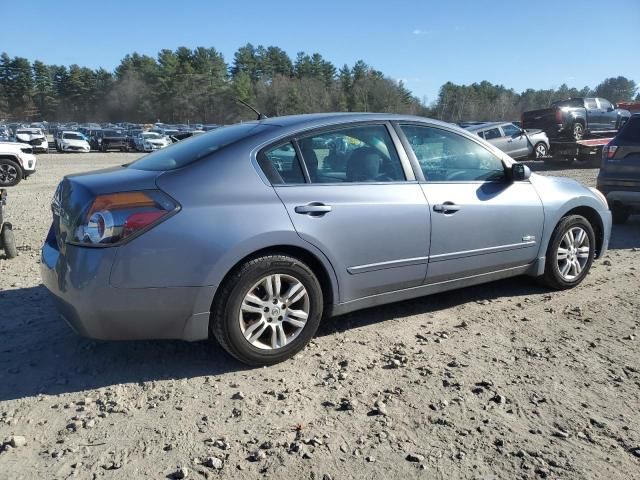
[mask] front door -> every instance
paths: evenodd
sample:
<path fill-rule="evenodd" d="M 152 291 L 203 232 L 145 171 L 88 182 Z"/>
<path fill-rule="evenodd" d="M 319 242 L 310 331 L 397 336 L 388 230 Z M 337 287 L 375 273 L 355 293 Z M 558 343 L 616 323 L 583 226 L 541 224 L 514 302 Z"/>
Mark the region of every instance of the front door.
<path fill-rule="evenodd" d="M 404 125 L 402 129 L 418 158 L 425 180 L 421 185 L 431 209 L 431 244 L 426 283 L 436 283 L 528 265 L 536 259 L 542 233 L 544 217 L 542 204 L 533 186 L 528 181 L 512 182 L 507 180 L 502 161 L 478 142 L 446 129 L 426 126 Z"/>
<path fill-rule="evenodd" d="M 507 152 L 512 158 L 516 159 L 528 156 L 529 152 L 529 141 L 526 135 L 522 133 L 521 129 L 512 124 L 506 124 L 501 126 L 501 130 L 502 130 L 508 146 L 509 144 L 509 149 Z"/>
<path fill-rule="evenodd" d="M 414 180 L 407 180 L 412 174 L 406 162 L 401 162 L 390 132 L 385 124 L 347 126 L 304 136 L 266 152 L 266 156 L 285 179 L 283 184 L 275 186 L 275 190 L 285 206 L 298 234 L 325 254 L 333 266 L 339 282 L 341 303 L 372 295 L 420 285 L 426 275 L 429 245 L 429 211 L 420 185 Z M 303 158 L 304 179 L 285 171 L 298 161 Z"/>

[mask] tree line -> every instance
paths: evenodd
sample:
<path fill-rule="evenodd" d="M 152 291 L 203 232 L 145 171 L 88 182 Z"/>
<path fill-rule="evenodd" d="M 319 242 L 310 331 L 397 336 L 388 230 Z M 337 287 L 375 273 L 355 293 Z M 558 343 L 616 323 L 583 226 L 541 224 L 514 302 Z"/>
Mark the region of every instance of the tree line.
<path fill-rule="evenodd" d="M 395 81 L 361 60 L 338 68 L 320 54 L 301 52 L 293 59 L 279 47 L 247 44 L 237 49 L 231 64 L 227 64 L 222 54 L 213 47 L 162 49 L 156 57 L 134 53 L 126 55 L 112 73 L 102 68 L 93 69 L 76 65 L 48 65 L 39 60 L 33 61 L 20 57 L 11 57 L 6 53 L 0 54 L 0 119 L 63 121 L 113 121 L 185 123 L 230 123 L 253 117 L 252 113 L 234 100 L 238 99 L 253 105 L 268 116 L 325 111 L 367 111 L 406 113 L 434 117 L 448 121 L 471 120 L 514 120 L 525 110 L 548 106 L 550 102 L 575 96 L 602 96 L 614 102 L 633 99 L 637 88 L 635 82 L 624 77 L 608 78 L 593 89 L 586 87 L 580 90 L 562 85 L 556 89 L 539 90 L 529 89 L 521 93 L 486 81 L 469 85 L 443 84 L 434 103 L 427 105 L 410 92 L 401 81 Z"/>

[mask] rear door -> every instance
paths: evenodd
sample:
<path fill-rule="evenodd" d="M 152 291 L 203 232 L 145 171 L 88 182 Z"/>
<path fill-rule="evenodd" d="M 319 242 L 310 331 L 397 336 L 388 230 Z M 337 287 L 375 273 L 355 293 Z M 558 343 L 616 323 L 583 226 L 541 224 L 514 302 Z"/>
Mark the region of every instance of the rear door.
<path fill-rule="evenodd" d="M 602 124 L 602 112 L 597 103 L 596 98 L 585 98 L 585 106 L 587 118 L 587 129 L 591 131 L 598 131 L 603 129 Z"/>
<path fill-rule="evenodd" d="M 396 149 L 399 144 L 396 134 L 384 123 L 370 124 L 350 124 L 309 133 L 268 149 L 261 153 L 261 163 L 266 172 L 270 169 L 275 190 L 285 206 L 298 234 L 323 252 L 331 262 L 339 281 L 340 301 L 345 302 L 386 292 L 421 285 L 426 274 L 430 236 L 429 211 L 422 189 L 414 177 L 403 150 Z"/>
<path fill-rule="evenodd" d="M 502 161 L 480 143 L 445 128 L 423 125 L 407 124 L 400 127 L 417 158 L 424 177 L 421 185 L 431 209 L 431 244 L 426 283 L 439 283 L 476 275 L 529 265 L 535 260 L 538 254 L 544 219 L 542 203 L 530 181 L 515 182 L 507 181 Z"/>

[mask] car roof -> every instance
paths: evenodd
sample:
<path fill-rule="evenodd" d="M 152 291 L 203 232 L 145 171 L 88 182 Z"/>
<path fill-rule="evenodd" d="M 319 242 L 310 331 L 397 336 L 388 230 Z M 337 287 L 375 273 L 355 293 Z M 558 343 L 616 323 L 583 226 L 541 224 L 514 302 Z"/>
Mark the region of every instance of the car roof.
<path fill-rule="evenodd" d="M 283 127 L 287 130 L 303 130 L 335 124 L 353 123 L 357 122 L 378 121 L 417 122 L 425 122 L 447 128 L 458 128 L 448 123 L 433 119 L 419 116 L 387 113 L 340 112 L 321 113 L 293 115 L 265 118 L 267 119 L 250 121 L 245 123 L 250 123 L 268 125 Z"/>
<path fill-rule="evenodd" d="M 510 124 L 513 122 L 489 122 L 479 125 L 475 125 L 467 127 L 466 130 L 471 131 L 476 131 L 483 130 L 485 129 L 498 127 L 504 125 Z"/>

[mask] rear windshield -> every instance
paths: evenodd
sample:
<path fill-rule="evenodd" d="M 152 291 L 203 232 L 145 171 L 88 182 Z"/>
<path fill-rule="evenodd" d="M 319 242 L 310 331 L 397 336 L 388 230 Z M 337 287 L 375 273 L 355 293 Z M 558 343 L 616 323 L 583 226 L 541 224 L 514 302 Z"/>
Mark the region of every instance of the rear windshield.
<path fill-rule="evenodd" d="M 571 99 L 567 100 L 554 102 L 553 101 L 552 106 L 565 107 L 584 107 L 584 100 L 582 99 Z"/>
<path fill-rule="evenodd" d="M 124 136 L 124 131 L 120 130 L 105 130 L 103 133 L 104 136 L 109 137 L 115 137 Z"/>
<path fill-rule="evenodd" d="M 178 142 L 167 148 L 152 153 L 126 166 L 128 167 L 141 170 L 158 171 L 173 170 L 190 164 L 240 140 L 263 132 L 273 126 L 255 123 L 245 123 L 224 127 Z"/>
<path fill-rule="evenodd" d="M 618 135 L 618 138 L 623 140 L 640 142 L 640 115 L 633 115 L 630 119 L 620 132 Z"/>
<path fill-rule="evenodd" d="M 63 133 L 63 139 L 83 140 L 86 138 L 83 135 L 74 133 Z"/>

